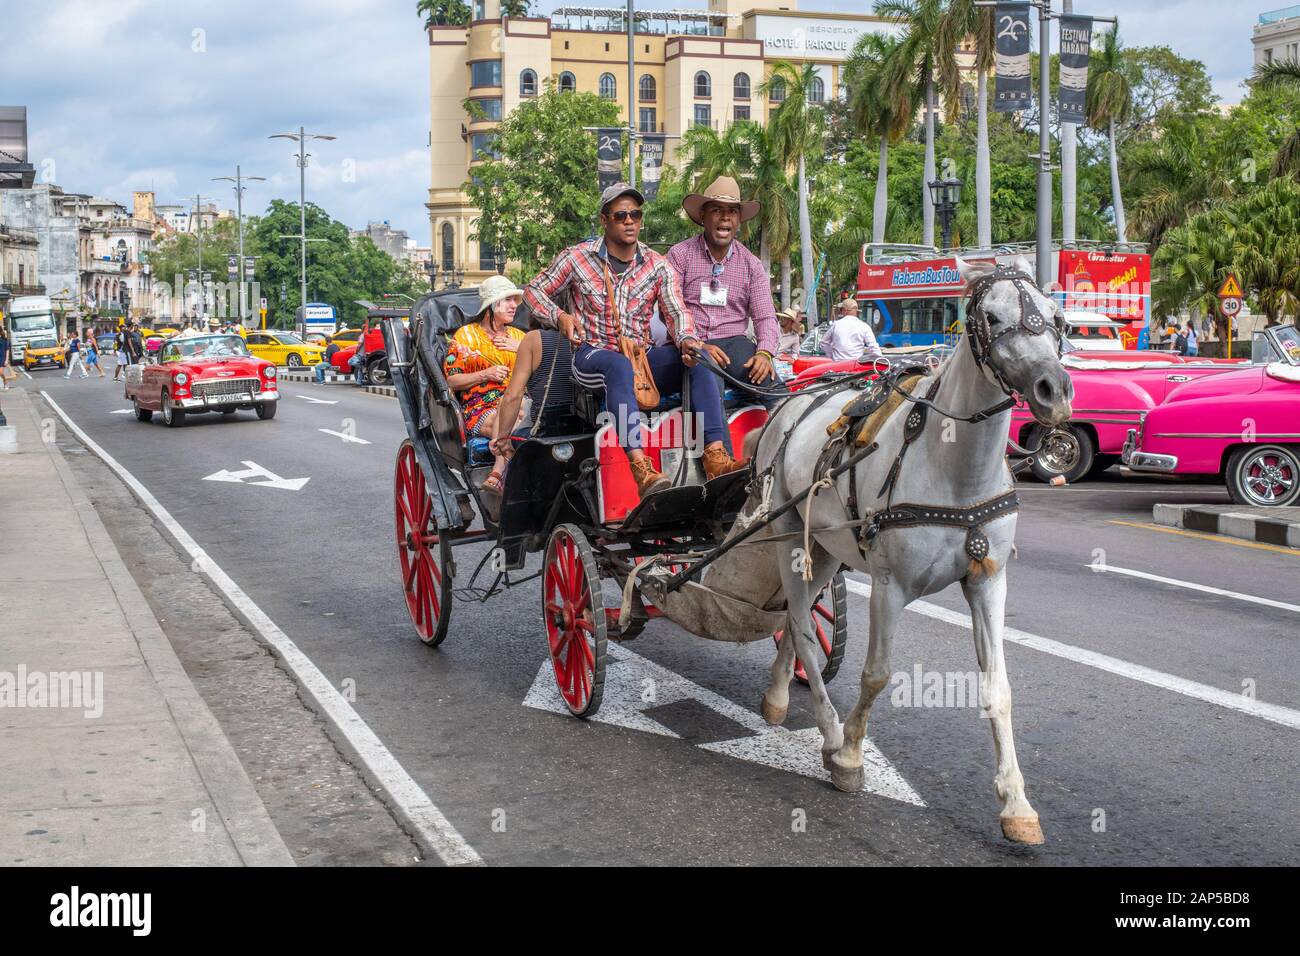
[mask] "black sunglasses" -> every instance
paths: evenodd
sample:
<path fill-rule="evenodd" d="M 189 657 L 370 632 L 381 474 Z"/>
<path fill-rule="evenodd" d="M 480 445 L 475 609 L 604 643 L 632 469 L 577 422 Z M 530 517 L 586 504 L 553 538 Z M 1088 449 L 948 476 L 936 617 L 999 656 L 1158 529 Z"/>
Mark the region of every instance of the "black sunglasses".
<path fill-rule="evenodd" d="M 621 223 L 629 219 L 634 222 L 638 222 L 642 220 L 643 216 L 643 210 L 639 209 L 634 209 L 630 210 L 620 210 L 607 214 L 614 220 Z"/>

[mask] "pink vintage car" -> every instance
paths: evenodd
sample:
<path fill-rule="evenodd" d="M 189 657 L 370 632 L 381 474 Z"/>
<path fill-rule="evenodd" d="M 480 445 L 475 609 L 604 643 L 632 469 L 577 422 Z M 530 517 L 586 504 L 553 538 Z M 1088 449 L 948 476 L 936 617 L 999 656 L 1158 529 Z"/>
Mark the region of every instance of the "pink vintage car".
<path fill-rule="evenodd" d="M 1070 352 L 1063 359 L 1075 389 L 1071 422 L 1048 431 L 1036 423 L 1023 402 L 1013 410 L 1009 437 L 1024 447 L 1037 450 L 1030 469 L 1043 482 L 1062 475 L 1070 483 L 1103 471 L 1119 462 L 1128 431 L 1140 424 L 1141 416 L 1165 401 L 1171 392 L 1184 384 L 1241 367 L 1241 360 L 1189 359 L 1169 352 L 1128 350 L 1100 352 Z"/>
<path fill-rule="evenodd" d="M 1243 505 L 1282 506 L 1300 502 L 1300 329 L 1293 325 L 1270 328 L 1264 332 L 1271 360 L 1182 385 L 1171 392 L 1164 403 L 1144 414 L 1140 425 L 1130 431 L 1122 452 L 1123 462 L 1135 471 L 1222 476 L 1233 501 Z"/>

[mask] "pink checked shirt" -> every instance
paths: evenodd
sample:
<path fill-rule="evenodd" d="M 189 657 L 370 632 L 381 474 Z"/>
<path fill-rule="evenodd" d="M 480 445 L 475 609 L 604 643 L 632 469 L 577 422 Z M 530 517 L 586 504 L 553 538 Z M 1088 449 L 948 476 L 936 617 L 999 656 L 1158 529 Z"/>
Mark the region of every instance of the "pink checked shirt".
<path fill-rule="evenodd" d="M 719 275 L 714 275 L 714 261 L 702 234 L 674 245 L 668 252 L 667 259 L 679 279 L 688 308 L 692 311 L 698 335 L 707 340 L 746 334 L 752 318 L 758 347 L 775 356 L 780 333 L 768 277 L 759 259 L 737 240 L 732 240 Z M 718 286 L 727 288 L 727 303 L 723 306 L 701 304 L 701 294 L 716 277 Z"/>

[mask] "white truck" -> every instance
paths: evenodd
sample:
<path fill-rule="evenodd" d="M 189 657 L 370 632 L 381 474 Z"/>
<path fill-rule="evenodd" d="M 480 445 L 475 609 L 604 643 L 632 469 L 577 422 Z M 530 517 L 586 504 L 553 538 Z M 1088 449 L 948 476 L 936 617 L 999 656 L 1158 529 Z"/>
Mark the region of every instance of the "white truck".
<path fill-rule="evenodd" d="M 52 302 L 50 296 L 20 296 L 11 300 L 9 309 L 5 316 L 5 321 L 8 328 L 12 359 L 16 363 L 22 360 L 28 342 L 58 340 L 58 335 L 53 313 Z"/>

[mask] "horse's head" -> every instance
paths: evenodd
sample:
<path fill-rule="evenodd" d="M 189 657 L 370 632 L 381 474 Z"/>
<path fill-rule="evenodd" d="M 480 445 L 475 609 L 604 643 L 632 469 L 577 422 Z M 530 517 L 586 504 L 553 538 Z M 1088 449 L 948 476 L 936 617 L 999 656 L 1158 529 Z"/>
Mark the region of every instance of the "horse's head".
<path fill-rule="evenodd" d="M 1010 266 L 958 261 L 958 270 L 967 284 L 966 343 L 977 365 L 1004 391 L 1016 393 L 1027 402 L 1036 420 L 1047 426 L 1059 425 L 1070 418 L 1073 383 L 1060 361 L 1064 321 L 1058 304 L 1039 289 L 1032 277 L 1033 269 L 1024 257 L 1018 257 Z"/>

